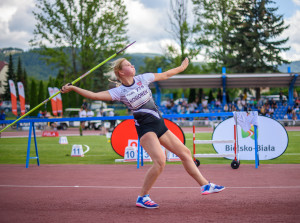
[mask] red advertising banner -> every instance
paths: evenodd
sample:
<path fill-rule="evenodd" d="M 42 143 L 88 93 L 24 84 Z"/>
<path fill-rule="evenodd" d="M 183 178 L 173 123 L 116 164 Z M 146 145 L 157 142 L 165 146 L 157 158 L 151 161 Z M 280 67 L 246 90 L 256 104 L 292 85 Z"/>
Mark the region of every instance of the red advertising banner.
<path fill-rule="evenodd" d="M 17 101 L 16 88 L 13 80 L 9 80 L 10 91 L 11 97 L 12 113 L 17 116 L 18 116 L 17 109 Z"/>
<path fill-rule="evenodd" d="M 112 147 L 117 154 L 124 157 L 125 149 L 128 145 L 129 140 L 138 140 L 138 137 L 135 126 L 135 123 L 133 119 L 129 119 L 131 120 L 125 120 L 115 127 L 112 133 L 111 138 L 111 143 Z M 164 119 L 165 124 L 170 131 L 175 135 L 177 136 L 177 137 L 181 142 L 185 144 L 185 137 L 183 132 L 181 128 L 175 123 L 167 119 Z"/>
<path fill-rule="evenodd" d="M 57 108 L 56 97 L 55 97 L 51 99 L 52 112 L 54 116 L 57 116 Z M 48 89 L 50 97 L 55 94 L 54 89 L 50 87 L 48 87 Z"/>
<path fill-rule="evenodd" d="M 25 96 L 24 87 L 22 82 L 19 82 L 17 83 L 18 89 L 19 98 L 21 110 L 21 115 L 24 115 L 26 111 L 25 110 Z"/>
<path fill-rule="evenodd" d="M 43 131 L 42 133 L 42 137 L 58 137 L 59 135 L 60 134 L 56 131 Z"/>
<path fill-rule="evenodd" d="M 62 99 L 61 94 L 58 94 L 56 97 L 56 101 L 57 111 L 59 114 L 59 116 L 62 116 L 63 112 L 63 110 Z M 59 89 L 55 87 L 52 89 L 54 89 L 54 93 L 60 92 L 59 91 Z"/>

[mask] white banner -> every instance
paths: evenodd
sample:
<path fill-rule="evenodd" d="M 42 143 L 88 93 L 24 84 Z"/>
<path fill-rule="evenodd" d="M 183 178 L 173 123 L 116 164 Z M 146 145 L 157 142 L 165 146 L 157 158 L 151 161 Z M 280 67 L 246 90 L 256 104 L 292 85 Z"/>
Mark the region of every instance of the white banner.
<path fill-rule="evenodd" d="M 57 112 L 60 114 L 58 115 L 62 115 L 62 108 L 63 110 L 62 105 L 62 98 L 60 93 L 54 98 L 56 98 L 56 102 Z M 55 93 L 56 93 L 60 91 L 57 87 L 55 87 L 53 88 L 54 92 Z"/>
<path fill-rule="evenodd" d="M 22 82 L 18 82 L 17 84 L 18 88 L 18 91 L 20 103 L 21 111 L 21 115 L 24 115 L 26 110 L 25 109 L 25 96 L 24 87 Z"/>
<path fill-rule="evenodd" d="M 24 87 L 22 82 L 17 82 L 18 88 L 18 93 L 20 97 L 21 95 L 24 99 L 25 97 Z"/>
<path fill-rule="evenodd" d="M 263 116 L 258 116 L 259 127 L 257 129 L 258 135 L 258 142 L 259 160 L 268 160 L 276 158 L 282 155 L 285 151 L 288 145 L 288 137 L 287 133 L 285 129 L 280 123 L 273 119 Z M 255 160 L 255 150 L 254 129 L 252 125 L 250 130 L 246 132 L 238 125 L 237 128 L 238 138 L 239 160 Z M 229 118 L 220 123 L 216 128 L 213 133 L 212 139 L 215 140 L 234 140 L 234 118 Z M 230 143 L 218 144 L 217 143 L 212 145 L 218 154 L 234 153 L 234 144 Z M 226 157 L 229 159 L 234 159 L 231 157 Z"/>
<path fill-rule="evenodd" d="M 13 80 L 9 80 L 10 92 L 12 94 L 16 97 L 17 96 L 16 92 L 16 88 Z"/>
<path fill-rule="evenodd" d="M 12 113 L 17 116 L 18 116 L 17 107 L 17 99 L 16 88 L 13 80 L 9 80 L 10 93 L 11 97 Z"/>
<path fill-rule="evenodd" d="M 54 116 L 57 116 L 57 108 L 56 101 L 56 97 L 53 97 L 51 100 L 52 112 Z M 53 88 L 52 87 L 48 87 L 48 89 L 50 97 L 52 97 L 55 93 Z"/>

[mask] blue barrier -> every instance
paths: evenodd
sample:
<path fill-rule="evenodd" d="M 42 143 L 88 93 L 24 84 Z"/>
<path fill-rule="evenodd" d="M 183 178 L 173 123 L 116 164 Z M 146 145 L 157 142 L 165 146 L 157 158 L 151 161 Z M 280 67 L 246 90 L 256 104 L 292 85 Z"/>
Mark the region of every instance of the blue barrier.
<path fill-rule="evenodd" d="M 109 116 L 105 116 L 103 117 L 91 117 L 81 118 L 77 117 L 71 118 L 33 118 L 23 119 L 17 122 L 16 124 L 21 123 L 42 122 L 53 122 L 74 121 L 82 121 L 103 120 L 122 120 L 133 119 L 133 116 L 115 116 L 111 117 Z M 182 114 L 170 114 L 162 115 L 164 119 L 165 118 L 187 118 L 208 117 L 228 117 L 233 116 L 233 112 L 222 112 L 218 113 L 202 113 Z M 10 124 L 14 122 L 16 120 L 3 120 L 5 121 L 0 121 L 0 124 Z"/>

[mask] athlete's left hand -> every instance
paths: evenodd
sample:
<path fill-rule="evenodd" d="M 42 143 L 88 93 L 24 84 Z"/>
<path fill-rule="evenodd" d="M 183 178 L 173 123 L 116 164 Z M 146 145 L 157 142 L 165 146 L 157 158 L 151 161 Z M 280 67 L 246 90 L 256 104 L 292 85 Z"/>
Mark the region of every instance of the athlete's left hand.
<path fill-rule="evenodd" d="M 189 59 L 186 57 L 182 63 L 181 66 L 183 72 L 187 67 L 189 64 Z"/>

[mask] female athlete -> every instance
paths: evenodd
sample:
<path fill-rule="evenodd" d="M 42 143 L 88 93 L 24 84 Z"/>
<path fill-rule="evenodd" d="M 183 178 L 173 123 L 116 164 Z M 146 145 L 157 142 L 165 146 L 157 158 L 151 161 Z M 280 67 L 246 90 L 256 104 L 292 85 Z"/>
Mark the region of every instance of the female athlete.
<path fill-rule="evenodd" d="M 200 172 L 194 163 L 189 149 L 167 128 L 161 115 L 152 97 L 151 89 L 147 86 L 152 82 L 165 80 L 185 70 L 190 61 L 186 58 L 180 66 L 161 73 L 147 73 L 135 76 L 135 67 L 129 61 L 124 58 L 120 58 L 114 62 L 113 70 L 120 85 L 107 91 L 95 93 L 69 84 L 62 87 L 61 92 L 66 93 L 72 91 L 76 92 L 84 97 L 94 100 L 113 101 L 120 101 L 126 105 L 133 113 L 136 128 L 141 145 L 151 157 L 153 164 L 146 174 L 142 188 L 136 202 L 136 206 L 146 208 L 157 208 L 160 206 L 149 198 L 149 194 L 150 190 L 165 167 L 166 158 L 161 147 L 161 145 L 176 155 L 180 158 L 185 169 L 190 176 L 200 185 L 202 195 L 220 192 L 226 188 L 207 181 Z"/>

